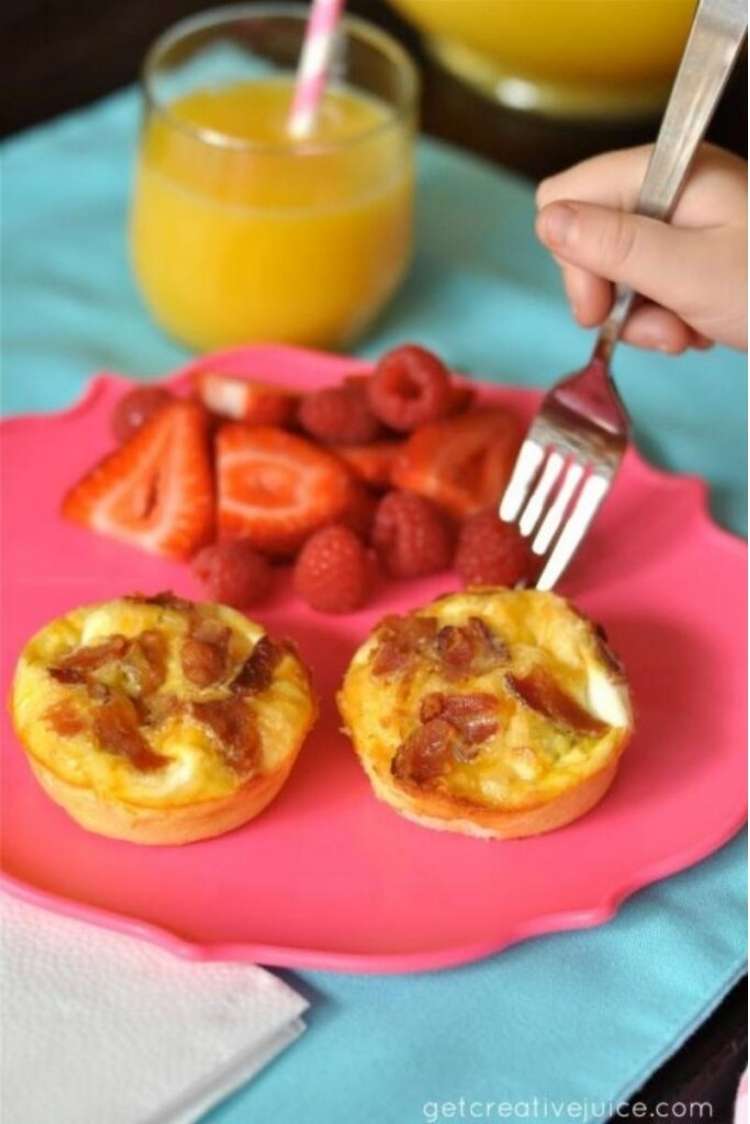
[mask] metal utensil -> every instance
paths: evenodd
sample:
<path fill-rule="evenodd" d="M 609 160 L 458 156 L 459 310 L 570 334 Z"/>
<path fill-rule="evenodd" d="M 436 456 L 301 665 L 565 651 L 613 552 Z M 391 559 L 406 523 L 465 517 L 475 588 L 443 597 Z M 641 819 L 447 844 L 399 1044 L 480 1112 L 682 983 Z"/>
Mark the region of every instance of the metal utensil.
<path fill-rule="evenodd" d="M 617 284 L 612 309 L 598 335 L 589 364 L 556 384 L 546 395 L 523 444 L 499 508 L 500 519 L 517 523 L 522 534 L 530 540 L 533 552 L 543 559 L 535 585 L 540 589 L 552 589 L 572 559 L 610 487 L 626 450 L 630 428 L 628 415 L 611 377 L 610 361 L 636 295 L 628 286 Z M 640 192 L 636 213 L 667 221 L 674 208 L 696 152 L 729 75 L 748 27 L 746 0 L 701 0 L 692 26 Z"/>

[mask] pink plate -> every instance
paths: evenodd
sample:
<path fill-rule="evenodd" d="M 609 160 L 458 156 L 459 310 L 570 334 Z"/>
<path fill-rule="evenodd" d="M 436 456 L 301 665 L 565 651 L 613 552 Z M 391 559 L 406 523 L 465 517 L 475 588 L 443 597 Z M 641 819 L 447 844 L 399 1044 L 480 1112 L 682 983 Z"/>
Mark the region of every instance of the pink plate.
<path fill-rule="evenodd" d="M 524 841 L 494 844 L 412 826 L 376 800 L 346 741 L 338 732 L 333 696 L 353 649 L 381 615 L 418 605 L 455 586 L 451 576 L 387 586 L 369 609 L 341 619 L 315 615 L 283 589 L 258 615 L 271 632 L 294 636 L 307 660 L 323 702 L 321 720 L 281 795 L 257 821 L 221 838 L 180 848 L 146 848 L 88 835 L 42 794 L 6 721 L 3 756 L 3 880 L 7 888 L 45 906 L 156 941 L 179 954 L 199 959 L 233 959 L 296 967 L 392 972 L 439 968 L 484 956 L 531 935 L 603 923 L 634 890 L 697 862 L 731 837 L 745 817 L 745 546 L 709 521 L 702 482 L 656 471 L 631 452 L 601 516 L 562 589 L 605 626 L 629 671 L 637 712 L 637 732 L 611 792 L 593 812 L 561 831 Z M 93 381 L 83 401 L 63 414 L 19 418 L 6 422 L 3 481 L 5 522 L 3 690 L 7 691 L 16 657 L 24 641 L 47 620 L 78 605 L 136 590 L 155 591 L 169 587 L 190 598 L 202 595 L 187 566 L 163 562 L 60 521 L 60 492 L 110 446 L 109 414 L 128 382 L 109 374 Z M 220 355 L 211 366 L 305 388 L 336 382 L 344 372 L 368 369 L 361 362 L 266 346 Z M 534 391 L 484 388 L 482 394 L 529 415 L 539 399 Z M 193 366 L 169 381 L 184 389 Z"/>

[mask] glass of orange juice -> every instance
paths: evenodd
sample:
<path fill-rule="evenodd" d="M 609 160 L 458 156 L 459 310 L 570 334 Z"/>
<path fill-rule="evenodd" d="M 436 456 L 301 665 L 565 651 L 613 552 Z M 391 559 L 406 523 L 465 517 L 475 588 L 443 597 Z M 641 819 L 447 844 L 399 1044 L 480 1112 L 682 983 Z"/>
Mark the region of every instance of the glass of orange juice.
<path fill-rule="evenodd" d="M 414 127 L 418 86 L 415 68 L 402 48 L 383 32 L 356 18 L 341 21 L 331 74 L 313 132 L 305 140 L 292 141 L 287 124 L 308 9 L 301 5 L 251 5 L 219 9 L 182 21 L 158 39 L 146 57 L 142 79 L 145 108 L 139 148 L 130 230 L 133 265 L 143 296 L 155 319 L 176 339 L 200 350 L 262 340 L 332 348 L 345 346 L 370 325 L 403 278 L 411 253 Z"/>

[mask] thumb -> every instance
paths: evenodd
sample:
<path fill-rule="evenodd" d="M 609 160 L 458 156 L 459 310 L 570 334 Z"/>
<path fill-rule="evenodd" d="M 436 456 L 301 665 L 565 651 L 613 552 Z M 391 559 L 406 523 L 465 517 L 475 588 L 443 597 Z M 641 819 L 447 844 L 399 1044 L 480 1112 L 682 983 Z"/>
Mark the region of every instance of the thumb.
<path fill-rule="evenodd" d="M 610 281 L 625 283 L 643 295 L 669 308 L 675 308 L 684 294 L 686 279 L 694 274 L 696 246 L 689 231 L 643 216 L 583 203 L 568 201 L 552 203 L 541 210 L 537 219 L 537 233 L 541 241 L 563 262 L 573 264 Z"/>

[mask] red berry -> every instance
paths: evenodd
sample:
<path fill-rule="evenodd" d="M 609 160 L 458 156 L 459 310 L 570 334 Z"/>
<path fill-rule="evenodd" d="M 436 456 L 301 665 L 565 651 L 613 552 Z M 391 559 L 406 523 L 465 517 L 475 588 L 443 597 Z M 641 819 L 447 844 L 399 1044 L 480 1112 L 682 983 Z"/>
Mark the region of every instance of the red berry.
<path fill-rule="evenodd" d="M 350 503 L 337 521 L 343 523 L 351 529 L 365 542 L 369 541 L 379 500 L 368 488 L 353 483 Z"/>
<path fill-rule="evenodd" d="M 451 403 L 449 411 L 450 416 L 467 412 L 473 406 L 476 396 L 476 392 L 473 387 L 463 384 L 452 384 L 451 391 Z"/>
<path fill-rule="evenodd" d="M 145 386 L 134 389 L 123 396 L 114 408 L 111 418 L 111 428 L 115 438 L 120 443 L 124 443 L 158 410 L 172 400 L 173 396 L 166 388 L 157 386 Z"/>
<path fill-rule="evenodd" d="M 341 445 L 336 448 L 337 455 L 346 462 L 356 477 L 367 485 L 375 489 L 384 490 L 389 487 L 392 468 L 404 442 L 390 440 L 380 440 L 364 445 Z"/>
<path fill-rule="evenodd" d="M 364 444 L 374 440 L 380 432 L 380 425 L 370 408 L 366 397 L 358 387 L 346 384 L 341 386 L 321 389 L 306 396 L 300 405 L 298 419 L 303 429 L 318 440 L 329 443 Z"/>
<path fill-rule="evenodd" d="M 360 608 L 368 598 L 372 583 L 372 569 L 366 549 L 353 530 L 341 524 L 336 524 L 318 530 L 307 540 L 297 559 L 294 570 L 294 587 L 299 596 L 314 609 L 327 613 L 345 613 Z"/>
<path fill-rule="evenodd" d="M 387 572 L 395 578 L 413 578 L 441 571 L 450 565 L 452 554 L 452 534 L 446 517 L 431 501 L 414 493 L 392 491 L 382 499 L 377 509 L 372 536 L 372 542 Z"/>
<path fill-rule="evenodd" d="M 367 394 L 367 388 L 372 376 L 369 374 L 354 374 L 345 376 L 344 381 L 344 385 L 363 394 Z"/>
<path fill-rule="evenodd" d="M 334 454 L 316 443 L 276 427 L 227 423 L 220 428 L 216 441 L 217 519 L 221 539 L 246 539 L 265 554 L 279 556 L 294 554 L 310 534 L 321 526 L 339 519 L 351 499 L 352 477 L 346 465 Z"/>
<path fill-rule="evenodd" d="M 527 542 L 521 535 L 515 525 L 502 522 L 494 508 L 477 512 L 465 520 L 460 530 L 455 559 L 455 568 L 465 585 L 513 586 L 529 577 L 532 567 L 532 553 Z"/>
<path fill-rule="evenodd" d="M 398 431 L 413 431 L 418 425 L 439 420 L 452 411 L 453 392 L 449 374 L 441 361 L 429 351 L 414 345 L 405 345 L 389 352 L 380 359 L 367 389 L 370 406 L 373 412 L 384 424 Z"/>
<path fill-rule="evenodd" d="M 241 540 L 221 542 L 207 546 L 196 555 L 193 562 L 193 571 L 206 586 L 211 597 L 218 602 L 241 609 L 264 600 L 270 590 L 273 574 L 270 564 L 249 542 Z"/>

